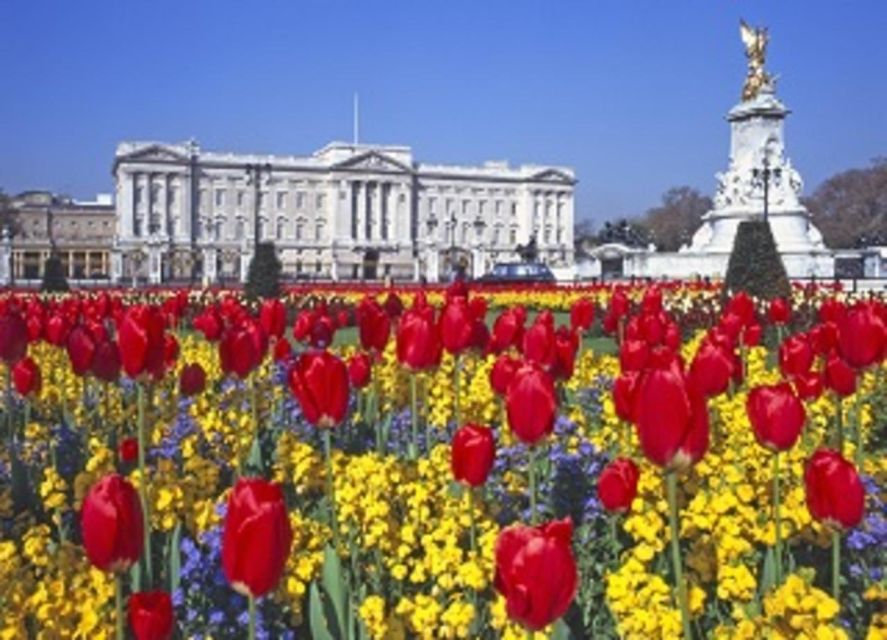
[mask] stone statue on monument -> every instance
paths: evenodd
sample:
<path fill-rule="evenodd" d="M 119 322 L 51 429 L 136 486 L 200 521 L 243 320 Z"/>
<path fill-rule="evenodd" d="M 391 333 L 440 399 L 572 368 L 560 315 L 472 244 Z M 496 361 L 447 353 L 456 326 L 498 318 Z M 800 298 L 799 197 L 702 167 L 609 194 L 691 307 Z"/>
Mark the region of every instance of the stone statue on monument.
<path fill-rule="evenodd" d="M 766 50 L 769 40 L 769 33 L 767 27 L 755 28 L 750 26 L 742 19 L 740 25 L 740 35 L 746 50 L 746 56 L 748 63 L 748 69 L 742 91 L 742 101 L 754 100 L 763 88 L 772 88 L 773 78 L 764 68 L 766 56 Z"/>

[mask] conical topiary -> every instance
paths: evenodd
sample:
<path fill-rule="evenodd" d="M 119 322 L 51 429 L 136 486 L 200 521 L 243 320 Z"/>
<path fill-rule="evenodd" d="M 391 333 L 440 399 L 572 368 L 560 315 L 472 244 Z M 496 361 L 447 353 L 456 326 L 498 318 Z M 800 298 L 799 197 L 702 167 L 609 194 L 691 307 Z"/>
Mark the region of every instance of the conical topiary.
<path fill-rule="evenodd" d="M 274 243 L 270 242 L 262 242 L 257 247 L 249 266 L 245 291 L 247 296 L 252 299 L 261 298 L 274 298 L 279 296 L 280 290 L 280 277 L 282 265 L 277 255 Z"/>
<path fill-rule="evenodd" d="M 785 268 L 776 246 L 769 223 L 763 220 L 749 220 L 741 222 L 738 226 L 725 280 L 726 289 L 732 293 L 744 291 L 750 295 L 763 299 L 786 296 L 790 295 L 790 285 Z"/>
<path fill-rule="evenodd" d="M 41 286 L 41 290 L 47 292 L 67 292 L 69 288 L 65 273 L 64 266 L 59 256 L 54 253 L 47 258 L 44 267 L 44 271 Z"/>

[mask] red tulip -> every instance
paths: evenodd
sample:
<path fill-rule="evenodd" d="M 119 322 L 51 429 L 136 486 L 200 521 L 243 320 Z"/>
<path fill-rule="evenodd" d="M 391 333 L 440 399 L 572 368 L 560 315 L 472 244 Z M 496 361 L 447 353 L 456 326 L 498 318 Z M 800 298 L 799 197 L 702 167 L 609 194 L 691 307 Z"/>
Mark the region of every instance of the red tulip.
<path fill-rule="evenodd" d="M 604 508 L 610 512 L 625 513 L 630 509 L 632 502 L 637 494 L 637 486 L 640 473 L 638 467 L 630 458 L 617 458 L 607 465 L 601 473 L 598 483 L 598 496 Z"/>
<path fill-rule="evenodd" d="M 803 400 L 815 399 L 820 397 L 823 391 L 823 375 L 818 372 L 812 371 L 807 373 L 794 377 L 793 382 L 794 386 L 799 398 Z"/>
<path fill-rule="evenodd" d="M 82 376 L 89 372 L 93 364 L 96 351 L 96 345 L 91 333 L 81 325 L 77 325 L 68 333 L 67 344 L 67 351 L 72 368 L 76 375 Z"/>
<path fill-rule="evenodd" d="M 582 333 L 588 331 L 593 323 L 594 319 L 595 308 L 593 303 L 589 298 L 583 297 L 576 301 L 572 306 L 570 312 L 570 318 L 571 328 L 575 331 Z"/>
<path fill-rule="evenodd" d="M 286 325 L 286 309 L 283 303 L 277 298 L 264 299 L 261 305 L 259 313 L 259 320 L 262 328 L 267 336 L 279 338 L 283 335 Z"/>
<path fill-rule="evenodd" d="M 869 303 L 859 303 L 850 309 L 838 323 L 838 346 L 843 359 L 852 367 L 859 369 L 880 363 L 884 356 L 887 345 L 887 328 L 873 305 Z"/>
<path fill-rule="evenodd" d="M 388 294 L 384 303 L 384 308 L 391 319 L 399 318 L 403 312 L 403 304 L 399 296 L 396 293 L 392 292 Z"/>
<path fill-rule="evenodd" d="M 743 332 L 742 335 L 743 344 L 747 346 L 755 346 L 759 344 L 763 333 L 762 326 L 757 322 L 746 327 Z"/>
<path fill-rule="evenodd" d="M 349 386 L 348 375 L 345 364 L 337 357 L 326 351 L 302 353 L 289 372 L 289 384 L 293 394 L 299 402 L 305 419 L 310 423 L 322 428 L 332 428 L 343 420 L 347 412 L 349 396 Z"/>
<path fill-rule="evenodd" d="M 115 382 L 118 380 L 121 368 L 121 361 L 119 349 L 116 343 L 109 340 L 105 340 L 96 346 L 92 360 L 91 371 L 96 378 L 104 382 Z"/>
<path fill-rule="evenodd" d="M 64 315 L 58 314 L 49 318 L 46 323 L 46 337 L 48 342 L 56 346 L 61 346 L 66 343 L 70 329 L 70 324 Z"/>
<path fill-rule="evenodd" d="M 669 367 L 647 370 L 639 384 L 636 400 L 636 424 L 642 450 L 647 458 L 656 464 L 667 469 L 682 469 L 698 461 L 708 448 L 709 432 L 708 414 L 704 399 L 696 394 L 691 394 L 679 366 L 675 365 Z"/>
<path fill-rule="evenodd" d="M 319 349 L 324 349 L 332 343 L 335 334 L 336 328 L 335 324 L 330 316 L 324 313 L 315 315 L 314 319 L 310 332 L 310 341 L 312 346 Z"/>
<path fill-rule="evenodd" d="M 166 334 L 164 338 L 164 366 L 172 369 L 179 354 L 179 343 L 175 336 L 171 334 Z"/>
<path fill-rule="evenodd" d="M 662 290 L 656 286 L 650 286 L 645 289 L 642 299 L 641 304 L 642 313 L 646 315 L 657 314 L 662 310 L 662 303 L 663 297 Z"/>
<path fill-rule="evenodd" d="M 287 360 L 292 353 L 292 347 L 289 341 L 284 336 L 275 341 L 273 351 L 273 357 L 275 362 L 281 362 Z"/>
<path fill-rule="evenodd" d="M 167 640 L 172 637 L 174 626 L 174 615 L 171 597 L 168 593 L 161 591 L 152 591 L 148 592 L 138 592 L 130 595 L 128 603 L 128 621 L 133 633 L 135 640 Z"/>
<path fill-rule="evenodd" d="M 640 340 L 628 339 L 621 344 L 619 353 L 620 365 L 622 372 L 639 371 L 646 367 L 650 352 L 650 346 L 645 342 Z"/>
<path fill-rule="evenodd" d="M 8 311 L 0 317 L 0 358 L 8 365 L 12 365 L 26 355 L 28 342 L 28 331 L 26 323 L 18 313 L 13 311 Z"/>
<path fill-rule="evenodd" d="M 361 389 L 367 386 L 371 380 L 372 366 L 372 359 L 367 353 L 360 352 L 353 355 L 349 358 L 347 366 L 348 370 L 348 376 L 351 384 L 354 388 Z"/>
<path fill-rule="evenodd" d="M 768 309 L 768 318 L 771 323 L 783 325 L 789 322 L 791 315 L 791 307 L 785 298 L 778 297 L 771 300 Z"/>
<path fill-rule="evenodd" d="M 846 397 L 852 395 L 856 390 L 856 373 L 844 360 L 837 356 L 831 356 L 826 363 L 824 371 L 824 380 L 825 386 L 841 397 Z"/>
<path fill-rule="evenodd" d="M 208 341 L 213 342 L 217 340 L 221 337 L 224 326 L 218 311 L 215 307 L 210 307 L 194 319 L 193 324 L 195 329 L 202 332 Z"/>
<path fill-rule="evenodd" d="M 832 527 L 846 529 L 856 527 L 861 521 L 864 513 L 865 491 L 855 467 L 838 452 L 830 449 L 820 449 L 814 453 L 806 465 L 804 477 L 807 505 L 812 517 Z"/>
<path fill-rule="evenodd" d="M 179 385 L 180 394 L 186 397 L 190 397 L 202 393 L 206 385 L 206 374 L 202 366 L 198 363 L 190 363 L 183 367 L 180 374 Z"/>
<path fill-rule="evenodd" d="M 784 451 L 790 449 L 797 441 L 803 428 L 806 418 L 805 408 L 788 383 L 783 382 L 773 385 L 757 386 L 750 391 L 747 398 L 746 407 L 748 416 L 759 444 L 773 451 Z"/>
<path fill-rule="evenodd" d="M 728 302 L 725 309 L 726 313 L 738 316 L 742 322 L 742 326 L 750 326 L 755 320 L 755 307 L 754 302 L 750 296 L 744 291 L 740 291 L 734 295 Z"/>
<path fill-rule="evenodd" d="M 579 346 L 579 338 L 577 333 L 565 326 L 559 327 L 555 335 L 555 361 L 551 371 L 553 378 L 561 380 L 567 380 L 572 377 L 575 365 L 575 361 Z"/>
<path fill-rule="evenodd" d="M 710 342 L 703 342 L 696 354 L 689 370 L 688 381 L 691 387 L 697 392 L 706 397 L 711 397 L 719 395 L 727 390 L 730 381 L 735 373 L 734 354 L 726 351 Z"/>
<path fill-rule="evenodd" d="M 557 357 L 555 339 L 554 319 L 550 311 L 546 310 L 538 314 L 532 326 L 525 331 L 523 339 L 523 355 L 527 361 L 537 364 L 547 370 L 553 366 Z"/>
<path fill-rule="evenodd" d="M 17 362 L 12 369 L 12 377 L 15 388 L 18 393 L 23 396 L 35 395 L 39 394 L 42 384 L 41 372 L 39 367 L 33 359 L 26 356 Z"/>
<path fill-rule="evenodd" d="M 94 484 L 84 499 L 81 514 L 81 528 L 83 544 L 88 558 L 95 567 L 103 571 L 124 572 L 137 561 L 142 551 L 143 539 L 143 515 L 139 497 L 134 487 L 124 478 L 117 474 L 111 474 L 104 477 Z"/>
<path fill-rule="evenodd" d="M 641 374 L 637 372 L 626 372 L 621 374 L 614 380 L 613 389 L 613 394 L 615 410 L 618 417 L 622 420 L 633 423 L 636 418 L 636 400 Z"/>
<path fill-rule="evenodd" d="M 239 378 L 244 379 L 261 364 L 264 357 L 264 351 L 267 346 L 262 329 L 254 324 L 248 322 L 243 325 L 228 329 L 223 335 L 219 343 L 219 353 L 222 370 L 226 373 L 235 373 Z"/>
<path fill-rule="evenodd" d="M 374 298 L 365 297 L 357 307 L 356 314 L 361 346 L 368 351 L 374 350 L 378 352 L 383 352 L 389 338 L 391 323 L 389 316 L 380 304 Z"/>
<path fill-rule="evenodd" d="M 836 299 L 832 298 L 824 300 L 820 307 L 818 315 L 821 323 L 825 323 L 829 322 L 837 324 L 843 317 L 846 313 L 846 308 L 844 304 Z"/>
<path fill-rule="evenodd" d="M 506 350 L 510 347 L 521 348 L 523 343 L 524 325 L 524 315 L 520 313 L 517 309 L 507 309 L 500 314 L 494 323 L 492 333 L 492 344 L 494 351 L 500 352 Z"/>
<path fill-rule="evenodd" d="M 136 461 L 138 456 L 138 442 L 136 438 L 132 437 L 129 437 L 122 440 L 118 448 L 118 453 L 121 460 L 126 463 L 132 463 Z"/>
<path fill-rule="evenodd" d="M 612 295 L 609 302 L 608 312 L 617 320 L 623 317 L 629 312 L 630 302 L 626 294 L 621 289 L 617 289 Z"/>
<path fill-rule="evenodd" d="M 398 360 L 404 366 L 413 371 L 429 369 L 439 365 L 442 351 L 442 344 L 438 326 L 434 321 L 434 308 L 421 306 L 418 308 L 414 307 L 403 314 L 399 323 L 396 342 Z"/>
<path fill-rule="evenodd" d="M 824 356 L 830 355 L 832 351 L 836 349 L 838 344 L 838 329 L 836 324 L 830 322 L 826 322 L 812 328 L 809 333 L 811 343 L 817 354 Z"/>
<path fill-rule="evenodd" d="M 234 590 L 244 595 L 259 597 L 271 591 L 279 581 L 291 548 L 293 535 L 284 498 L 279 486 L 260 478 L 245 478 L 241 477 L 230 494 L 225 518 L 222 545 L 222 565 L 225 576 Z"/>
<path fill-rule="evenodd" d="M 451 354 L 459 354 L 469 348 L 472 344 L 475 319 L 465 297 L 453 297 L 447 302 L 442 311 L 439 320 L 441 340 L 444 348 Z"/>
<path fill-rule="evenodd" d="M 505 396 L 516 371 L 521 365 L 520 361 L 506 354 L 502 354 L 496 360 L 490 372 L 490 381 L 492 389 L 500 396 Z"/>
<path fill-rule="evenodd" d="M 553 382 L 547 373 L 531 362 L 521 366 L 515 373 L 506 395 L 506 406 L 508 422 L 511 429 L 520 440 L 529 445 L 533 446 L 553 430 L 557 407 L 557 397 Z"/>
<path fill-rule="evenodd" d="M 783 376 L 788 377 L 795 376 L 807 373 L 812 365 L 814 357 L 814 353 L 807 338 L 804 334 L 796 334 L 785 339 L 779 348 L 779 366 Z"/>
<path fill-rule="evenodd" d="M 578 574 L 571 546 L 573 529 L 570 518 L 549 522 L 537 527 L 513 525 L 502 530 L 497 540 L 495 552 L 496 567 L 494 582 L 495 589 L 505 597 L 508 616 L 528 629 L 538 631 L 560 618 L 568 609 L 578 589 Z"/>
<path fill-rule="evenodd" d="M 476 487 L 484 484 L 492 468 L 495 457 L 495 442 L 492 432 L 489 428 L 473 424 L 466 424 L 458 429 L 454 435 L 451 451 L 451 469 L 455 479 L 472 487 Z"/>
<path fill-rule="evenodd" d="M 119 327 L 118 340 L 123 370 L 131 379 L 144 375 L 149 375 L 156 379 L 162 378 L 166 345 L 165 336 L 165 321 L 159 308 L 149 305 L 137 305 L 129 309 L 124 316 Z"/>

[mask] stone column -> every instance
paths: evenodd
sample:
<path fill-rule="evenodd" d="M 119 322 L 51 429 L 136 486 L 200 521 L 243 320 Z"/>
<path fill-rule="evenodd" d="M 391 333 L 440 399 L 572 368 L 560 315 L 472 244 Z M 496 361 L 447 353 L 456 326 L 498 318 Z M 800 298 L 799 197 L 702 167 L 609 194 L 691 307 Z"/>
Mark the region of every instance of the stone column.
<path fill-rule="evenodd" d="M 361 182 L 355 182 L 356 195 L 356 206 L 357 210 L 356 214 L 357 220 L 357 228 L 356 241 L 360 242 L 365 239 L 365 218 L 366 214 L 365 205 L 365 183 Z"/>
<path fill-rule="evenodd" d="M 215 283 L 217 279 L 217 251 L 215 247 L 205 247 L 202 252 L 203 256 L 203 283 L 205 287 Z"/>
<path fill-rule="evenodd" d="M 116 204 L 116 214 L 119 221 L 119 232 L 124 238 L 128 238 L 132 236 L 135 211 L 135 200 L 134 196 L 135 180 L 135 175 L 126 171 L 121 166 L 118 170 L 117 179 L 120 187 Z"/>
<path fill-rule="evenodd" d="M 11 280 L 11 269 L 12 243 L 8 233 L 4 229 L 2 237 L 0 241 L 0 284 L 4 285 L 9 285 Z"/>
<path fill-rule="evenodd" d="M 121 281 L 123 274 L 122 254 L 116 247 L 111 254 L 111 269 L 110 278 L 112 283 L 117 284 Z"/>

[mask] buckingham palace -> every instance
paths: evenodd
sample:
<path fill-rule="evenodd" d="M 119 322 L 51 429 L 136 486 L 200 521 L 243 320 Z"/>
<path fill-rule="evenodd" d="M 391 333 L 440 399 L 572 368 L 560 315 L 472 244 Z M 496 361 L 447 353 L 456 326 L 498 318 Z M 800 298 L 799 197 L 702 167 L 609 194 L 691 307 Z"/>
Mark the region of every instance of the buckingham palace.
<path fill-rule="evenodd" d="M 207 152 L 193 141 L 185 143 L 125 142 L 118 145 L 113 167 L 117 224 L 111 264 L 114 281 L 141 280 L 157 283 L 191 278 L 207 283 L 243 281 L 257 241 L 273 241 L 288 278 L 348 280 L 407 279 L 438 281 L 459 270 L 478 277 L 496 262 L 518 260 L 516 249 L 534 240 L 540 260 L 555 268 L 573 264 L 574 171 L 563 167 L 535 165 L 509 166 L 508 162 L 486 162 L 478 166 L 417 163 L 409 146 L 332 143 L 308 156 L 257 155 Z"/>

